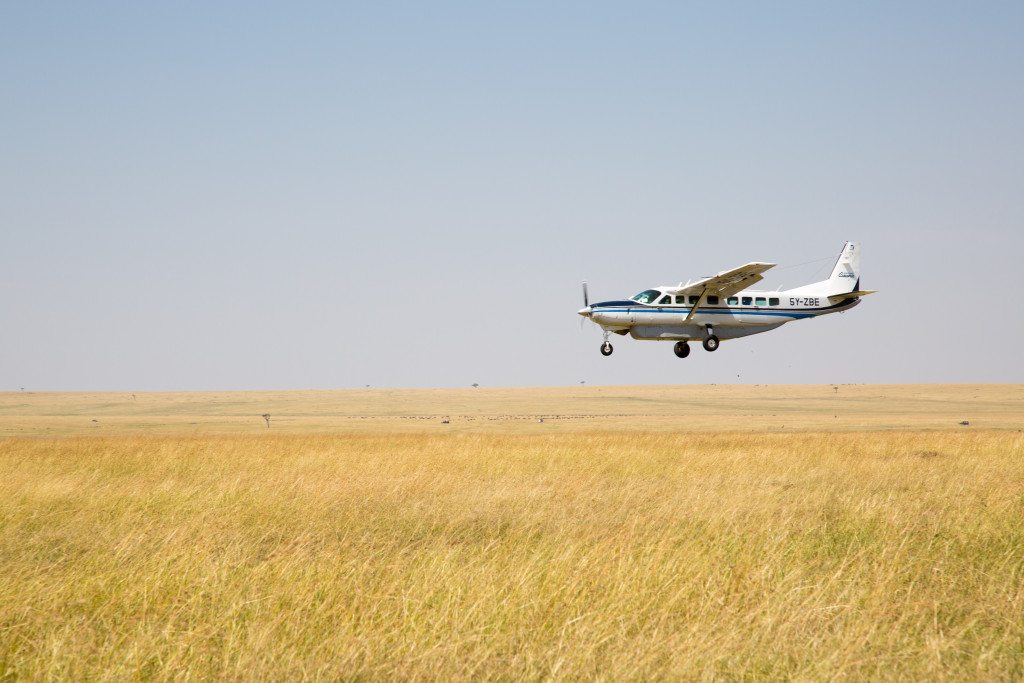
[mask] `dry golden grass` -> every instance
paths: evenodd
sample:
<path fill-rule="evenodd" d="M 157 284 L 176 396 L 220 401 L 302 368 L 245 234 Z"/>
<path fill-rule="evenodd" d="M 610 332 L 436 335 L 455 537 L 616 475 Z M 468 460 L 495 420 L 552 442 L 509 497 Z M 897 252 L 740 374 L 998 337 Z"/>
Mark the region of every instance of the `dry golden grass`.
<path fill-rule="evenodd" d="M 438 389 L 159 393 L 0 393 L 0 436 L 49 435 L 199 434 L 258 433 L 266 429 L 261 414 L 271 413 L 271 431 L 295 433 L 336 432 L 386 433 L 436 431 L 442 416 L 452 418 L 445 431 L 487 431 L 495 433 L 544 433 L 606 429 L 638 431 L 827 431 L 955 428 L 962 419 L 980 428 L 1019 429 L 1024 425 L 1024 385 L 678 385 L 670 386 L 535 388 L 531 389 Z"/>
<path fill-rule="evenodd" d="M 1024 436 L 1016 429 L 883 430 L 770 432 L 609 429 L 600 416 L 560 431 L 542 432 L 560 422 L 490 421 L 450 433 L 437 424 L 315 433 L 277 433 L 260 425 L 250 434 L 140 434 L 138 426 L 110 436 L 21 437 L 0 439 L 0 674 L 15 678 L 133 679 L 452 678 L 742 678 L 1021 679 L 1024 667 Z M 614 426 L 626 410 L 622 400 L 605 418 Z M 22 426 L 49 429 L 23 413 Z M 991 389 L 1020 399 L 1019 387 Z M 779 389 L 776 402 L 801 403 Z M 808 423 L 821 418 L 814 406 L 806 408 Z"/>

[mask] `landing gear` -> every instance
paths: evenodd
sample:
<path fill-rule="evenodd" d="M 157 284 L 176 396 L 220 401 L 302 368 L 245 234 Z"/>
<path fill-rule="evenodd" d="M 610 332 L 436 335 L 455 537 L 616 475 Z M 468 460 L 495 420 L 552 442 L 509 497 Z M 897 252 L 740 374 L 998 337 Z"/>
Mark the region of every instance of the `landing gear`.
<path fill-rule="evenodd" d="M 600 348 L 601 354 L 606 357 L 612 355 L 613 351 L 613 347 L 609 341 L 604 341 Z"/>
<path fill-rule="evenodd" d="M 713 326 L 710 324 L 706 324 L 706 334 L 702 344 L 705 350 L 709 352 L 712 352 L 718 349 L 720 342 L 719 338 L 714 333 Z"/>
<path fill-rule="evenodd" d="M 680 341 L 675 344 L 674 348 L 674 352 L 677 357 L 681 358 L 685 358 L 689 355 L 690 351 L 690 347 L 686 341 Z"/>

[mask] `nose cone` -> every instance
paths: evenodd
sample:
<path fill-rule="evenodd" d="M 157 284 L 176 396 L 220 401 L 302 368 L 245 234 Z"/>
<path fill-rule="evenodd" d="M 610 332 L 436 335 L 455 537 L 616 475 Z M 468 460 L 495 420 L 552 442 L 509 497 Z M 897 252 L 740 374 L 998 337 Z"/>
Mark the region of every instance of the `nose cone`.
<path fill-rule="evenodd" d="M 591 307 L 587 306 L 587 307 L 581 309 L 578 311 L 578 315 L 589 318 L 592 313 Z"/>

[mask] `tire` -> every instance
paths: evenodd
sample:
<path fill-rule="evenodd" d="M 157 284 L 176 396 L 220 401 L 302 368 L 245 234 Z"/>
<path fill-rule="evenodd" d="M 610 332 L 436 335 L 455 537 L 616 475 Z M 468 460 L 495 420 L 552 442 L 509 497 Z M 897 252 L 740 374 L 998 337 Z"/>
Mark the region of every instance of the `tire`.
<path fill-rule="evenodd" d="M 712 352 L 718 349 L 720 342 L 719 338 L 715 335 L 710 335 L 703 340 L 702 344 L 705 350 L 709 352 Z"/>
<path fill-rule="evenodd" d="M 613 346 L 608 342 L 604 342 L 600 348 L 602 355 L 606 357 L 612 355 L 613 351 Z"/>
<path fill-rule="evenodd" d="M 690 347 L 686 341 L 680 341 L 675 344 L 674 348 L 674 352 L 677 357 L 681 358 L 685 358 L 689 355 L 690 351 Z"/>

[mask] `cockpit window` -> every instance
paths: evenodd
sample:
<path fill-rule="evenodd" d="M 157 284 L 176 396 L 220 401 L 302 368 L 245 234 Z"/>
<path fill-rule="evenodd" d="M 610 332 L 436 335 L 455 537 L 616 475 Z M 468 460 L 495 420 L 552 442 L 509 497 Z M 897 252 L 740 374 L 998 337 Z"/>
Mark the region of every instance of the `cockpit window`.
<path fill-rule="evenodd" d="M 668 305 L 673 303 L 672 300 L 672 296 L 666 294 L 660 299 L 658 303 L 661 305 Z"/>
<path fill-rule="evenodd" d="M 660 291 L 651 289 L 653 290 L 646 290 L 633 297 L 633 300 L 642 304 L 650 304 L 657 300 L 661 295 Z"/>

